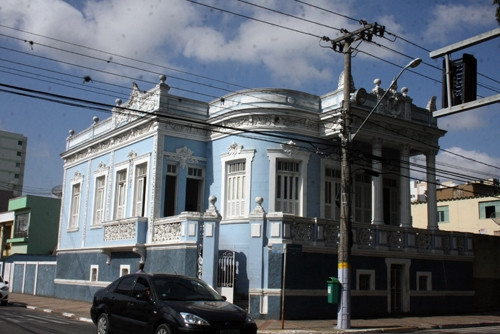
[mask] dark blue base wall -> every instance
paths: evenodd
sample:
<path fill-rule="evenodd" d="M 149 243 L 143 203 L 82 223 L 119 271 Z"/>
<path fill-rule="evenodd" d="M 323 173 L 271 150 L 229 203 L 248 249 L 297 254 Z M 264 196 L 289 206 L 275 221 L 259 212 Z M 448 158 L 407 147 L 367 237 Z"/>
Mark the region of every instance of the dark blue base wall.
<path fill-rule="evenodd" d="M 389 260 L 383 257 L 352 255 L 351 260 L 351 317 L 376 317 L 401 314 L 401 312 L 389 311 L 389 263 L 404 263 L 407 281 L 404 286 L 409 287 L 407 299 L 409 310 L 405 313 L 417 314 L 437 314 L 470 312 L 474 304 L 473 290 L 474 290 L 472 258 L 465 258 L 461 261 L 456 258 L 450 260 L 413 258 L 409 257 L 396 257 L 398 253 Z M 285 319 L 329 319 L 336 318 L 338 305 L 328 303 L 327 288 L 328 277 L 337 277 L 337 255 L 333 253 L 314 253 L 303 251 L 295 254 L 287 254 L 286 274 Z M 283 268 L 283 254 L 270 251 L 268 255 L 269 262 L 268 269 L 269 274 L 268 283 L 264 290 L 275 291 L 282 288 Z M 281 296 L 274 295 L 268 297 L 268 314 L 260 314 L 260 296 L 250 296 L 250 312 L 254 317 L 280 319 L 281 315 Z M 357 270 L 369 271 L 374 275 L 374 289 L 369 291 L 359 290 L 356 274 Z M 430 273 L 431 291 L 418 290 L 418 273 Z"/>
<path fill-rule="evenodd" d="M 198 259 L 196 246 L 174 249 L 161 249 L 163 250 L 148 249 L 147 256 L 145 263 L 145 271 L 153 271 L 148 268 L 154 268 L 155 272 L 171 273 L 187 275 L 196 277 L 197 273 L 197 269 Z"/>
<path fill-rule="evenodd" d="M 95 292 L 99 289 L 121 276 L 120 268 L 124 265 L 129 265 L 131 274 L 137 270 L 140 260 L 140 256 L 132 252 L 121 252 L 111 253 L 108 264 L 108 256 L 100 252 L 61 252 L 57 257 L 57 265 L 55 291 L 55 296 L 59 298 L 91 301 Z M 196 247 L 180 247 L 169 249 L 148 249 L 145 261 L 145 272 L 159 272 L 181 274 L 192 276 L 196 276 L 197 270 L 197 252 Z M 98 267 L 98 274 L 97 281 L 90 281 L 92 265 Z"/>

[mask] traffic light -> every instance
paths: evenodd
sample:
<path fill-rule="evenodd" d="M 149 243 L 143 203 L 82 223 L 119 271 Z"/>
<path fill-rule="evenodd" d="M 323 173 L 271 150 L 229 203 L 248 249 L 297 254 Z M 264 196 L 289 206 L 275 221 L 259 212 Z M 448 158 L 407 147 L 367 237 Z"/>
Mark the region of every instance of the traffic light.
<path fill-rule="evenodd" d="M 450 71 L 451 93 L 451 106 L 457 105 L 476 100 L 477 96 L 477 61 L 474 56 L 467 54 L 463 54 L 462 59 L 450 61 Z M 446 68 L 446 64 L 444 59 L 443 64 L 442 105 L 443 109 L 448 107 L 448 90 Z"/>

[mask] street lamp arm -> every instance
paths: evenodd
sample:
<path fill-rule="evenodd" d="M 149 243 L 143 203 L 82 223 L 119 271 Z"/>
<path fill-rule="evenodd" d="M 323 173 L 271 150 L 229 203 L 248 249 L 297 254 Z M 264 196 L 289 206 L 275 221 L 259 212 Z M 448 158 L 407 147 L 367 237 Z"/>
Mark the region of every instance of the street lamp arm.
<path fill-rule="evenodd" d="M 389 91 L 397 81 L 404 71 L 409 68 L 414 68 L 418 66 L 422 61 L 423 60 L 419 58 L 415 58 L 415 59 L 405 66 L 392 81 L 388 88 L 372 109 L 356 131 L 348 140 L 353 141 L 355 137 L 368 120 L 380 104 L 382 102 Z"/>

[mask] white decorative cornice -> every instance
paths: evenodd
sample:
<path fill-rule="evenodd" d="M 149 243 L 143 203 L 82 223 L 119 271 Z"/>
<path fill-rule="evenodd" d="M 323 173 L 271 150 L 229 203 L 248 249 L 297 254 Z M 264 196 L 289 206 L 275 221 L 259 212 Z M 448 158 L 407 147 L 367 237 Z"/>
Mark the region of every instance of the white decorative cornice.
<path fill-rule="evenodd" d="M 239 144 L 235 142 L 234 142 L 229 146 L 228 150 L 228 154 L 232 156 L 236 156 L 236 155 L 240 154 L 243 148 L 243 145 Z"/>
<path fill-rule="evenodd" d="M 103 172 L 107 170 L 107 167 L 105 163 L 101 161 L 98 166 L 98 168 L 97 172 Z"/>
<path fill-rule="evenodd" d="M 141 137 L 156 131 L 157 127 L 155 122 L 151 121 L 146 123 L 116 134 L 112 137 L 104 139 L 89 146 L 83 147 L 79 150 L 65 157 L 65 165 L 80 162 L 88 158 L 102 154 L 104 152 L 128 143 Z"/>
<path fill-rule="evenodd" d="M 137 153 L 135 151 L 131 150 L 128 154 L 128 159 L 129 161 L 133 161 L 137 156 Z"/>
<path fill-rule="evenodd" d="M 185 145 L 184 147 L 176 149 L 175 153 L 168 152 L 166 153 L 167 159 L 168 159 L 179 162 L 181 168 L 186 168 L 188 163 L 197 164 L 201 163 L 202 159 L 197 157 L 193 157 L 193 152 L 188 148 Z"/>
<path fill-rule="evenodd" d="M 296 144 L 296 143 L 291 140 L 289 142 L 285 144 L 281 144 L 281 148 L 282 148 L 285 154 L 292 158 L 293 157 L 294 157 L 299 150 L 299 148 Z"/>
<path fill-rule="evenodd" d="M 74 175 L 71 180 L 72 183 L 78 183 L 82 181 L 83 177 L 82 173 L 79 171 L 75 171 Z"/>

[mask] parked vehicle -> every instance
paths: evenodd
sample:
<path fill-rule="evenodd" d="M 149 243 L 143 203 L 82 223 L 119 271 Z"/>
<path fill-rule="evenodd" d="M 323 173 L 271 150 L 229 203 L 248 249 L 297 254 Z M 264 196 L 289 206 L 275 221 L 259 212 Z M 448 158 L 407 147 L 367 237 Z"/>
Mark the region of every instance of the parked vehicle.
<path fill-rule="evenodd" d="M 104 288 L 95 293 L 90 313 L 98 334 L 119 333 L 138 333 L 165 334 L 188 333 L 234 334 L 257 334 L 257 326 L 247 312 L 241 308 L 228 302 L 206 283 L 200 279 L 179 275 L 137 273 L 123 276 Z"/>
<path fill-rule="evenodd" d="M 4 281 L 2 277 L 0 275 L 0 302 L 2 306 L 8 305 L 9 291 L 8 281 Z"/>

